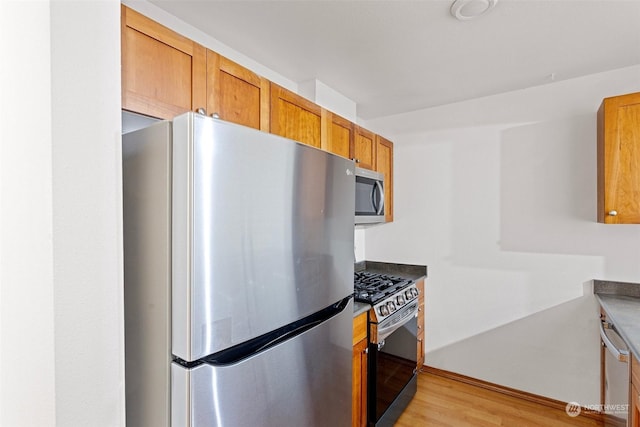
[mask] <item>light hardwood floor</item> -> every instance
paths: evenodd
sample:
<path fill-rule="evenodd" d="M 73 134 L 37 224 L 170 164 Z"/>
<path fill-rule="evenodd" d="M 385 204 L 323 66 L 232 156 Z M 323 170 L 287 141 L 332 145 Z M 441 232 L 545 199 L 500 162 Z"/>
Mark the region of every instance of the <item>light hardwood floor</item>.
<path fill-rule="evenodd" d="M 531 402 L 490 390 L 433 374 L 423 372 L 418 375 L 418 390 L 416 395 L 395 425 L 395 427 L 461 427 L 492 426 L 519 427 L 602 427 L 602 423 L 595 419 L 584 417 L 571 418 L 562 410 Z"/>

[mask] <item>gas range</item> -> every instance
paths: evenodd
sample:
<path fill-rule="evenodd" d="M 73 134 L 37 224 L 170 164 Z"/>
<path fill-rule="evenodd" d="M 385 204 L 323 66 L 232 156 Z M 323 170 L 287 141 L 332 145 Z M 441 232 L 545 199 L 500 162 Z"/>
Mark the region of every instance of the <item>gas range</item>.
<path fill-rule="evenodd" d="M 390 275 L 374 273 L 367 271 L 359 271 L 354 274 L 355 301 L 369 303 L 374 307 L 368 311 L 367 384 L 368 384 L 367 401 L 368 412 L 367 419 L 368 425 L 377 427 L 392 426 L 417 391 L 417 363 L 418 327 L 417 320 L 419 308 L 419 291 L 413 280 Z"/>
<path fill-rule="evenodd" d="M 417 299 L 419 292 L 413 280 L 385 274 L 364 271 L 354 272 L 354 278 L 355 300 L 361 302 L 367 303 L 373 305 L 373 314 L 375 318 L 370 320 L 380 322 L 387 318 L 397 311 L 401 311 L 404 306 Z"/>

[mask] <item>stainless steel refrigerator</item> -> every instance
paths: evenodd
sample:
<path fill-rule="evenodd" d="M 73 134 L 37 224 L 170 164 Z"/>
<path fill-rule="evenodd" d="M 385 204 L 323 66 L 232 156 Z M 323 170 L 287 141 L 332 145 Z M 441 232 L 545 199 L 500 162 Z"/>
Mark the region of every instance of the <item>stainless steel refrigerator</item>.
<path fill-rule="evenodd" d="M 173 119 L 123 135 L 126 396 L 127 426 L 188 426 L 348 426 L 351 422 L 351 397 L 353 258 L 354 166 L 351 161 L 284 138 L 188 112 Z"/>

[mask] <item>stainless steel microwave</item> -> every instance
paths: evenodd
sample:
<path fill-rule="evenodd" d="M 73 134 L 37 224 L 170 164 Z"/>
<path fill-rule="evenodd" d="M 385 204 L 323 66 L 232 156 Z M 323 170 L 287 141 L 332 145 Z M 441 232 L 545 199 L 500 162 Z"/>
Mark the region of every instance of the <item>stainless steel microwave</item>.
<path fill-rule="evenodd" d="M 355 198 L 355 224 L 368 224 L 385 222 L 384 189 L 384 178 L 383 174 L 362 168 L 356 168 L 355 177 L 356 181 Z"/>

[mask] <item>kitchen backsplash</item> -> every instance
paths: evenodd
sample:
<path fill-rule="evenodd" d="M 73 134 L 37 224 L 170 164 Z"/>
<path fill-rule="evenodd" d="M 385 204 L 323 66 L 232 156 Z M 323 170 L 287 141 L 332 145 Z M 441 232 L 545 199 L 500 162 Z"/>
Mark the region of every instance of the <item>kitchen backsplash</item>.
<path fill-rule="evenodd" d="M 356 227 L 354 235 L 354 246 L 355 262 L 365 261 L 365 233 L 364 229 L 358 228 Z"/>

